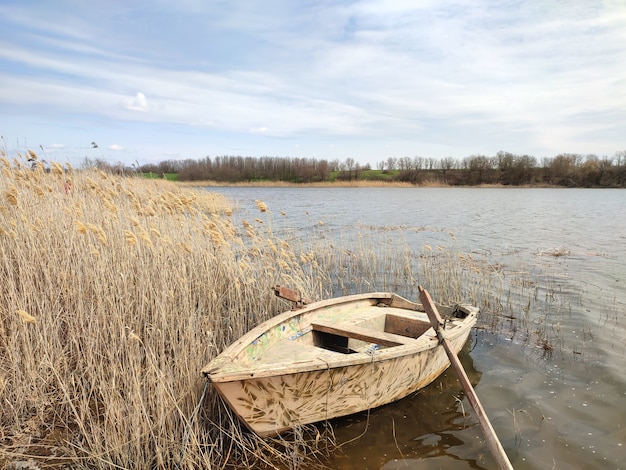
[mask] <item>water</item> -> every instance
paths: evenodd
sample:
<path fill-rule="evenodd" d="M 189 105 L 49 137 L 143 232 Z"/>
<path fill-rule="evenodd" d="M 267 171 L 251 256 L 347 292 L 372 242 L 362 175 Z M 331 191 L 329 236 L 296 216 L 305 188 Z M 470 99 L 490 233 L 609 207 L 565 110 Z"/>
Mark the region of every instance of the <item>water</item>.
<path fill-rule="evenodd" d="M 411 244 L 419 251 L 423 245 L 449 244 L 452 232 L 460 247 L 506 269 L 532 272 L 539 285 L 538 295 L 554 296 L 550 322 L 533 324 L 529 328 L 547 328 L 552 341 L 550 351 L 510 330 L 476 330 L 460 357 L 515 469 L 626 468 L 626 316 L 626 191 L 585 189 L 403 188 L 217 188 L 238 203 L 240 217 L 254 219 L 258 214 L 254 201 L 260 199 L 298 235 L 323 222 L 326 230 L 337 234 L 368 228 Z M 345 443 L 329 463 L 334 469 L 491 468 L 495 466 L 473 414 L 452 371 L 448 371 L 426 389 L 395 404 L 332 422 L 339 442 Z"/>

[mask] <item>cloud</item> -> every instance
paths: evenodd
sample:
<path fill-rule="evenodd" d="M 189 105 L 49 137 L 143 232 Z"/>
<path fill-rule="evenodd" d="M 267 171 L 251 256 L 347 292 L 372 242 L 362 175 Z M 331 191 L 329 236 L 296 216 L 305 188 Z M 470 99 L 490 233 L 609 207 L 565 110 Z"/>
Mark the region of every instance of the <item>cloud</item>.
<path fill-rule="evenodd" d="M 598 152 L 615 145 L 619 138 L 601 138 L 602 129 L 612 134 L 626 123 L 626 96 L 624 92 L 626 49 L 620 47 L 626 40 L 626 9 L 610 3 L 576 2 L 566 7 L 553 2 L 506 2 L 497 6 L 484 2 L 350 0 L 345 2 L 238 2 L 201 2 L 182 0 L 174 6 L 164 0 L 156 10 L 132 4 L 114 12 L 98 6 L 94 15 L 82 15 L 66 6 L 37 10 L 0 5 L 0 28 L 8 23 L 10 29 L 0 42 L 0 105 L 30 125 L 48 118 L 56 130 L 93 128 L 110 132 L 109 141 L 123 140 L 127 146 L 140 147 L 173 129 L 204 146 L 208 136 L 232 148 L 251 138 L 255 144 L 277 145 L 289 138 L 302 143 L 302 148 L 315 145 L 356 153 L 347 143 L 367 154 L 390 143 L 407 152 L 422 152 L 422 148 L 450 149 L 477 148 L 531 152 L 541 149 L 561 151 L 564 145 L 592 150 L 594 137 Z M 56 26 L 55 18 L 68 16 L 71 31 Z M 140 12 L 145 21 L 132 28 L 125 28 Z M 43 28 L 31 29 L 38 19 L 50 16 Z M 42 124 L 36 131 L 15 127 L 20 132 L 41 132 Z M 68 138 L 54 135 L 41 141 Z M 99 17 L 97 24 L 84 18 Z"/>
<path fill-rule="evenodd" d="M 125 147 L 122 146 L 117 144 L 113 144 L 109 146 L 108 145 L 108 149 L 112 151 L 121 151 L 125 150 Z"/>
<path fill-rule="evenodd" d="M 144 112 L 148 111 L 149 105 L 144 93 L 137 92 L 135 97 L 126 99 L 124 107 L 129 110 L 135 111 Z"/>

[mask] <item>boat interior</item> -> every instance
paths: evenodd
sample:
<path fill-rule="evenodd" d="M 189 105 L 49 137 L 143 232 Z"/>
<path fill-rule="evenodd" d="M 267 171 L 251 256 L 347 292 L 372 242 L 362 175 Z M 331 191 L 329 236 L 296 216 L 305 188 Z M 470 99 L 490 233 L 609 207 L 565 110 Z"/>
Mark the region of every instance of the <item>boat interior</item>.
<path fill-rule="evenodd" d="M 250 361 L 260 368 L 271 363 L 290 363 L 307 362 L 319 359 L 333 361 L 338 353 L 345 355 L 360 353 L 372 353 L 377 350 L 406 346 L 414 346 L 421 342 L 438 341 L 437 336 L 425 312 L 395 307 L 379 302 L 368 306 L 366 302 L 332 305 L 313 314 L 295 333 L 291 330 L 280 339 L 264 347 L 265 341 L 256 340 L 240 353 L 239 360 Z M 449 330 L 458 328 L 461 324 L 453 320 L 465 318 L 469 313 L 462 307 L 441 307 L 440 312 L 445 320 L 444 328 Z M 284 325 L 278 328 L 286 330 Z"/>
<path fill-rule="evenodd" d="M 316 347 L 347 354 L 411 344 L 430 329 L 434 337 L 434 331 L 428 321 L 391 314 L 383 314 L 357 324 L 343 326 L 322 321 L 316 321 L 311 324 L 313 343 Z"/>

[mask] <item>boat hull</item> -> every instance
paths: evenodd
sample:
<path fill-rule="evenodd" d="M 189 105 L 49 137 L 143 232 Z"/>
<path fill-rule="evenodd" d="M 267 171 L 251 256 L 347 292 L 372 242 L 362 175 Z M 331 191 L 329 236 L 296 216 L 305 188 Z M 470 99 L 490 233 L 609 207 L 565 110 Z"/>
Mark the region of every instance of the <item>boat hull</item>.
<path fill-rule="evenodd" d="M 444 349 L 438 346 L 426 351 L 390 359 L 363 364 L 283 375 L 218 383 L 214 384 L 220 394 L 248 428 L 261 436 L 271 436 L 285 432 L 298 425 L 303 425 L 356 413 L 390 403 L 405 397 L 433 382 L 450 364 Z M 467 335 L 452 341 L 455 352 L 460 351 L 467 339 Z"/>
<path fill-rule="evenodd" d="M 203 372 L 236 415 L 254 432 L 261 436 L 273 436 L 300 426 L 368 410 L 400 399 L 430 384 L 450 365 L 445 349 L 441 346 L 420 305 L 386 292 L 333 299 L 312 304 L 296 312 L 286 312 L 260 325 L 232 345 L 206 367 Z M 464 346 L 479 311 L 472 306 L 462 311 L 451 309 L 446 335 L 456 353 Z M 343 339 L 350 347 L 342 353 L 331 349 L 323 340 Z"/>

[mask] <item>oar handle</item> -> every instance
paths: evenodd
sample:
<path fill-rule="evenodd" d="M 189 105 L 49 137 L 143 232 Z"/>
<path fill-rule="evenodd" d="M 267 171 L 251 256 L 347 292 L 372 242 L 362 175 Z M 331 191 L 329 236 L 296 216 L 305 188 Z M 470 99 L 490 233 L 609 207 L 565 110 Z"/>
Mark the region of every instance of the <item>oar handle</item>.
<path fill-rule="evenodd" d="M 429 293 L 421 286 L 419 285 L 420 299 L 440 342 L 444 348 L 451 363 L 459 378 L 460 382 L 477 417 L 492 455 L 500 470 L 514 470 L 504 450 L 470 381 L 461 363 L 453 349 L 448 339 L 443 335 L 443 321 Z"/>

